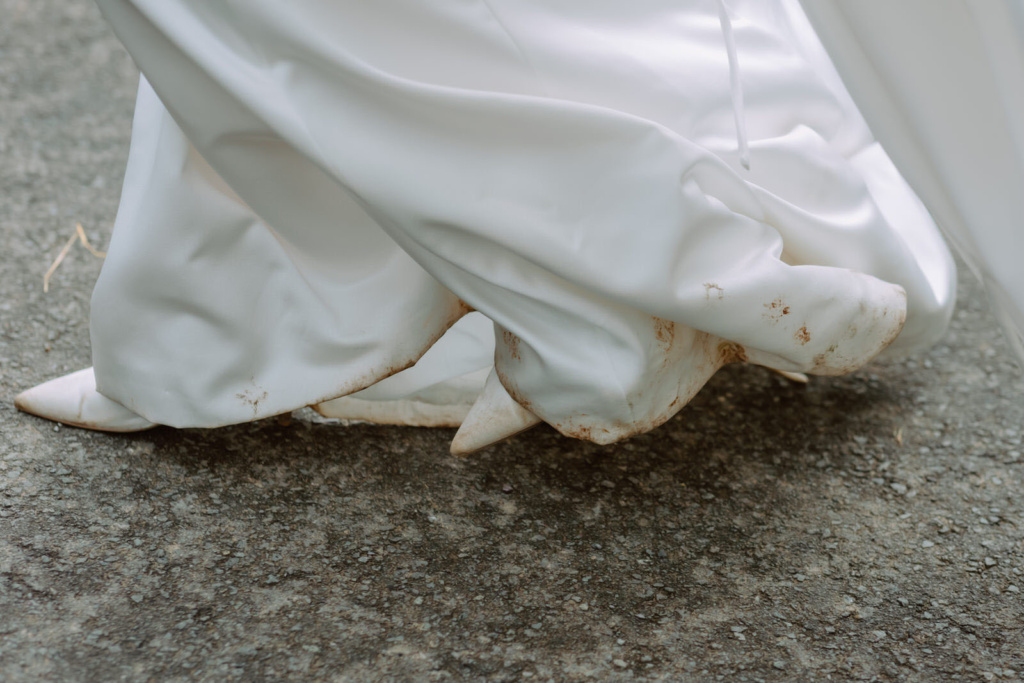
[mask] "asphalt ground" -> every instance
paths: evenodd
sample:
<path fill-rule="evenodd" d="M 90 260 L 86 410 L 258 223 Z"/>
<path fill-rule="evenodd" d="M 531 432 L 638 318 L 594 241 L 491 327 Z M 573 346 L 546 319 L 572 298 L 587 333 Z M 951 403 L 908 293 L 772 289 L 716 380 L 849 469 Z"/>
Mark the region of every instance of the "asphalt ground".
<path fill-rule="evenodd" d="M 731 366 L 720 373 L 680 415 L 653 432 L 607 448 L 572 440 L 541 427 L 464 460 L 447 454 L 453 431 L 331 424 L 301 410 L 289 423 L 275 419 L 210 431 L 160 429 L 127 437 L 61 427 L 14 411 L 13 395 L 41 381 L 89 365 L 88 300 L 102 261 L 76 244 L 43 292 L 43 275 L 79 222 L 98 249 L 108 242 L 126 158 L 137 71 L 90 3 L 80 0 L 0 0 L 0 681 L 230 680 L 797 680 L 962 681 L 1018 680 L 1024 668 L 1022 445 L 1023 382 L 975 280 L 962 271 L 959 304 L 949 335 L 931 351 L 801 387 L 755 367 Z"/>

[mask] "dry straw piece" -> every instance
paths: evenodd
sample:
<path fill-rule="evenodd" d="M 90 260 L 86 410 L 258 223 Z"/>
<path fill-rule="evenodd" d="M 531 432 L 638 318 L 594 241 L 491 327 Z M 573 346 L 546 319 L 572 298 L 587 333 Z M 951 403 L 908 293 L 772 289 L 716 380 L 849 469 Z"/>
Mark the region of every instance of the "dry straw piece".
<path fill-rule="evenodd" d="M 100 251 L 94 248 L 90 243 L 81 224 L 76 222 L 76 228 L 74 233 L 65 244 L 52 264 L 44 275 L 44 293 L 48 292 L 50 279 L 67 255 L 73 245 L 77 239 L 92 255 L 102 259 L 106 256 L 106 252 Z"/>

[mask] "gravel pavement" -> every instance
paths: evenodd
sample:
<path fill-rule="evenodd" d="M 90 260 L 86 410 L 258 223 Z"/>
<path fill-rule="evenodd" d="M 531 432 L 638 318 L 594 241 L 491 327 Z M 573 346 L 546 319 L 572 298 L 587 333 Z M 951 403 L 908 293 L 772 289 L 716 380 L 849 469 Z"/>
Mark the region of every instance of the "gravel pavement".
<path fill-rule="evenodd" d="M 345 680 L 1019 681 L 1024 671 L 1023 383 L 974 278 L 962 272 L 959 308 L 946 340 L 926 353 L 800 387 L 755 367 L 729 366 L 675 419 L 651 433 L 608 448 L 574 441 L 541 427 L 465 460 L 447 454 L 452 431 L 332 424 L 300 410 L 290 422 L 274 419 L 212 431 L 159 429 L 131 436 L 110 436 L 55 425 L 14 411 L 14 394 L 43 380 L 89 365 L 88 298 L 102 261 L 75 245 L 44 294 L 43 274 L 79 222 L 99 249 L 108 242 L 126 156 L 137 71 L 90 4 L 82 0 L 0 0 L 0 658 L 0 681 Z"/>

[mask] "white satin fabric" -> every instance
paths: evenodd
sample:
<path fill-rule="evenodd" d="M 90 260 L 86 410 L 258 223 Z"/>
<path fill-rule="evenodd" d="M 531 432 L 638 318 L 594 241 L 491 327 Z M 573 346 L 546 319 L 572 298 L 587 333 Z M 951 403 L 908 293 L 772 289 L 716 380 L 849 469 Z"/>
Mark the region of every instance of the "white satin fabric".
<path fill-rule="evenodd" d="M 953 305 L 954 265 L 927 212 L 869 132 L 795 0 L 728 0 L 723 20 L 717 0 L 459 0 L 349 0 L 100 0 L 98 4 L 143 71 L 122 205 L 92 308 L 92 337 L 98 391 L 156 424 L 209 427 L 256 419 L 366 390 L 321 408 L 329 414 L 369 417 L 371 401 L 407 402 L 389 414 L 408 424 L 459 424 L 493 364 L 488 401 L 474 410 L 486 423 L 514 413 L 521 427 L 541 418 L 567 435 L 606 443 L 653 428 L 676 413 L 724 362 L 748 361 L 784 371 L 835 374 L 857 369 L 889 344 L 905 350 L 927 345 L 943 334 Z M 468 450 L 515 430 L 492 427 L 492 434 L 466 441 Z M 749 139 L 749 171 L 740 164 L 737 139 Z M 447 405 L 452 412 L 426 415 L 413 404 Z"/>
<path fill-rule="evenodd" d="M 808 0 L 804 6 L 876 134 L 937 219 L 941 228 L 984 282 L 1019 357 L 1024 363 L 1024 270 L 1019 266 L 1024 249 L 1024 230 L 1020 229 L 1024 206 L 1024 3 L 1012 0 Z"/>

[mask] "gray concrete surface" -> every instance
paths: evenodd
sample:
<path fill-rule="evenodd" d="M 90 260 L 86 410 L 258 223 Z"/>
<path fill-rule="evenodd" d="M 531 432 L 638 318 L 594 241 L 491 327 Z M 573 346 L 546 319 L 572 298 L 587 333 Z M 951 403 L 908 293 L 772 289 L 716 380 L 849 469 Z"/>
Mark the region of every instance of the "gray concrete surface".
<path fill-rule="evenodd" d="M 800 387 L 750 366 L 724 370 L 682 414 L 654 432 L 608 448 L 571 441 L 543 427 L 464 461 L 447 455 L 451 431 L 323 424 L 302 412 L 288 426 L 275 420 L 210 431 L 161 429 L 133 436 L 111 436 L 64 428 L 15 412 L 11 399 L 22 388 L 89 364 L 88 301 L 101 262 L 76 246 L 44 295 L 42 275 L 78 221 L 101 248 L 110 235 L 126 153 L 136 72 L 91 5 L 83 0 L 0 0 L 0 680 L 630 680 L 1018 680 L 1024 670 L 1021 461 L 1023 386 L 974 280 L 964 273 L 959 310 L 945 343 L 924 354 Z"/>

